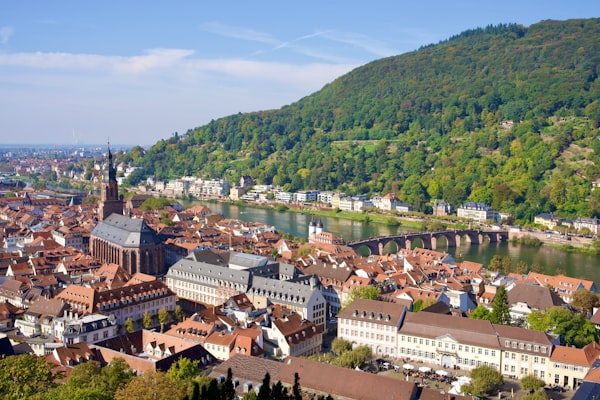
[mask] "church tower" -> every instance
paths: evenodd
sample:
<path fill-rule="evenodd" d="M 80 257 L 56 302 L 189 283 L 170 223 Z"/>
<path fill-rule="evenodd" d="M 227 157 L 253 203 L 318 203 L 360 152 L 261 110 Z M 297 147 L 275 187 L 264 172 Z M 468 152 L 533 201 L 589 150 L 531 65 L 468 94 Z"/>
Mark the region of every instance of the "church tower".
<path fill-rule="evenodd" d="M 113 213 L 123 215 L 123 200 L 119 197 L 118 188 L 118 183 L 116 177 L 116 170 L 113 164 L 113 156 L 108 145 L 108 156 L 102 172 L 101 195 L 101 199 L 99 207 L 99 216 L 100 220 L 104 220 Z"/>

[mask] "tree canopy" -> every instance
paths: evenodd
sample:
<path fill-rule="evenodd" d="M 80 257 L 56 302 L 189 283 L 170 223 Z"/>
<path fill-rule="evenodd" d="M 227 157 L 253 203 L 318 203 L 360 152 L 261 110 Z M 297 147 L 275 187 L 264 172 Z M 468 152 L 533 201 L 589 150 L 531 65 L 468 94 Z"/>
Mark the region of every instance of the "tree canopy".
<path fill-rule="evenodd" d="M 573 312 L 566 308 L 558 306 L 555 306 L 543 311 L 532 311 L 528 318 L 530 329 L 537 330 L 559 335 L 561 340 L 561 344 L 567 346 L 573 346 L 581 348 L 593 341 L 598 341 L 599 335 L 593 324 L 581 314 Z"/>
<path fill-rule="evenodd" d="M 470 384 L 464 385 L 460 388 L 463 392 L 472 394 L 476 396 L 483 396 L 487 394 L 490 394 L 497 390 L 503 382 L 501 373 L 492 367 L 488 366 L 482 366 L 472 369 L 470 376 L 472 380 Z"/>
<path fill-rule="evenodd" d="M 422 212 L 433 199 L 446 199 L 456 207 L 466 201 L 484 202 L 512 215 L 517 223 L 533 221 L 533 217 L 542 212 L 552 212 L 561 216 L 600 216 L 600 198 L 591 194 L 591 182 L 600 176 L 600 144 L 596 139 L 600 118 L 600 83 L 598 71 L 600 59 L 600 18 L 562 21 L 544 21 L 525 27 L 515 24 L 504 24 L 473 29 L 418 50 L 368 63 L 333 81 L 317 92 L 281 109 L 231 115 L 158 142 L 145 151 L 138 147 L 121 156 L 140 168 L 126 180 L 131 184 L 137 184 L 150 175 L 162 180 L 191 175 L 237 181 L 241 175 L 250 175 L 259 183 L 280 185 L 289 192 L 304 189 L 337 190 L 350 194 L 396 192 L 399 198 Z"/>
<path fill-rule="evenodd" d="M 53 372 L 53 365 L 41 357 L 36 356 L 32 354 L 25 354 L 23 355 L 15 355 L 0 359 L 0 398 L 5 399 L 27 399 L 39 393 L 43 393 L 57 385 L 57 381 L 62 377 L 62 374 Z"/>

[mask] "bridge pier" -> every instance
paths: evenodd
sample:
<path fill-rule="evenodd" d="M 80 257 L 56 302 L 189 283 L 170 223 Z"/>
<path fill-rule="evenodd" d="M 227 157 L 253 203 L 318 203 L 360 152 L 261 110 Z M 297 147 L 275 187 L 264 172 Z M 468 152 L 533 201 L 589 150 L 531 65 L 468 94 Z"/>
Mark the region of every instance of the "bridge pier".
<path fill-rule="evenodd" d="M 508 231 L 490 231 L 468 230 L 454 230 L 449 231 L 426 233 L 404 234 L 385 237 L 381 237 L 355 241 L 348 244 L 352 248 L 356 249 L 362 246 L 367 246 L 372 254 L 383 254 L 384 247 L 391 241 L 395 242 L 398 249 L 411 249 L 415 239 L 421 239 L 425 248 L 433 249 L 437 248 L 437 240 L 442 237 L 446 238 L 447 248 L 460 246 L 462 240 L 466 240 L 469 244 L 479 244 L 484 242 L 484 238 L 487 236 L 490 242 L 499 242 L 504 240 L 508 240 Z"/>

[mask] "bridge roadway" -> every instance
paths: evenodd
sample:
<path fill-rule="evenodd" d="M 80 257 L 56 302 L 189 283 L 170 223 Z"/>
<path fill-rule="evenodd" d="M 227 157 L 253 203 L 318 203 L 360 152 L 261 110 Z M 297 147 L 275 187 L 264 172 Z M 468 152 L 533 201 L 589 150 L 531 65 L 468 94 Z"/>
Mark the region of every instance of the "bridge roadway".
<path fill-rule="evenodd" d="M 507 241 L 509 237 L 508 231 L 491 230 L 487 231 L 479 230 L 447 230 L 449 231 L 427 232 L 395 235 L 383 237 L 376 237 L 354 241 L 347 244 L 355 250 L 361 247 L 365 246 L 369 248 L 371 254 L 381 255 L 385 246 L 390 242 L 394 242 L 398 249 L 411 249 L 414 241 L 420 239 L 425 249 L 436 249 L 438 239 L 442 238 L 446 239 L 447 248 L 460 246 L 462 239 L 467 243 L 476 244 L 482 243 L 487 239 L 491 242 Z"/>

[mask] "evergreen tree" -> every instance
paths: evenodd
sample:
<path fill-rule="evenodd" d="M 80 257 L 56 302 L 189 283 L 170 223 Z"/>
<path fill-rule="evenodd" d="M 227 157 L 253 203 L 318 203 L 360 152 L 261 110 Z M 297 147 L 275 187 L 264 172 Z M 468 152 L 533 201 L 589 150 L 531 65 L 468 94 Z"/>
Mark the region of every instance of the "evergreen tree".
<path fill-rule="evenodd" d="M 267 372 L 264 377 L 263 380 L 262 384 L 258 393 L 257 400 L 270 400 L 271 398 L 270 376 L 271 375 Z"/>
<path fill-rule="evenodd" d="M 300 384 L 299 382 L 300 380 L 299 374 L 296 372 L 294 375 L 294 383 L 292 391 L 293 396 L 293 400 L 302 400 L 302 396 Z"/>
<path fill-rule="evenodd" d="M 223 395 L 223 399 L 226 400 L 233 400 L 235 397 L 235 388 L 233 384 L 232 372 L 231 368 L 228 368 L 227 372 L 227 376 L 222 389 Z"/>
<path fill-rule="evenodd" d="M 203 386 L 203 392 L 201 399 L 206 400 L 220 400 L 220 390 L 217 381 L 214 379 L 212 379 L 209 384 L 207 388 Z M 205 392 L 204 388 L 206 388 Z"/>
<path fill-rule="evenodd" d="M 198 382 L 194 381 L 193 384 L 193 388 L 191 400 L 199 400 L 201 399 L 200 394 L 200 386 Z"/>
<path fill-rule="evenodd" d="M 508 301 L 507 295 L 504 286 L 500 286 L 497 291 L 492 304 L 492 309 L 490 317 L 490 322 L 503 325 L 511 325 L 511 319 Z"/>

